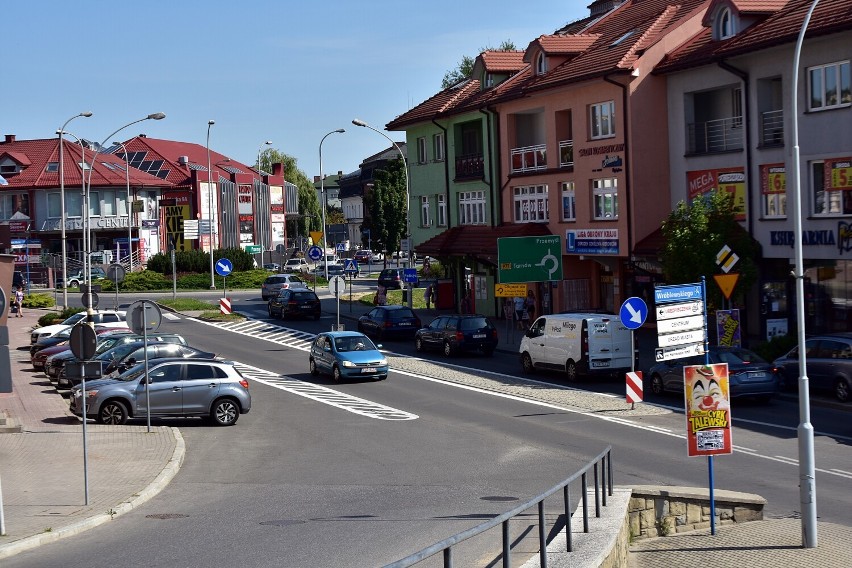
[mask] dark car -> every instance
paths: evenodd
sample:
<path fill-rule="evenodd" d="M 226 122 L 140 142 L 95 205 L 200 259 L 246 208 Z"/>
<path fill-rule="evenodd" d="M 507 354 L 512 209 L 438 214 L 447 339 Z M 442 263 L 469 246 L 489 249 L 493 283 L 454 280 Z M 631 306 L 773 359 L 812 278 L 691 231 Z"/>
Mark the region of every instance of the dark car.
<path fill-rule="evenodd" d="M 440 349 L 447 357 L 462 351 L 481 351 L 488 356 L 492 355 L 498 344 L 498 333 L 496 328 L 485 316 L 477 314 L 469 315 L 449 315 L 437 317 L 427 326 L 418 330 L 415 335 L 415 346 L 418 351 L 423 351 L 427 349 Z"/>
<path fill-rule="evenodd" d="M 269 317 L 276 317 L 280 318 L 289 317 L 311 317 L 315 320 L 319 319 L 321 315 L 321 304 L 317 295 L 312 290 L 298 289 L 286 289 L 280 290 L 278 295 L 269 300 L 268 305 L 268 311 Z"/>
<path fill-rule="evenodd" d="M 375 307 L 366 314 L 360 317 L 358 321 L 358 331 L 382 339 L 395 336 L 412 337 L 421 326 L 421 322 L 418 316 L 409 308 L 405 306 L 392 305 Z"/>
<path fill-rule="evenodd" d="M 753 397 L 766 403 L 778 392 L 778 379 L 774 367 L 755 353 L 745 348 L 710 346 L 709 359 L 710 364 L 728 363 L 730 397 Z M 655 394 L 666 392 L 684 393 L 684 365 L 705 365 L 705 355 L 667 361 L 653 365 L 649 372 L 651 391 Z"/>
<path fill-rule="evenodd" d="M 815 391 L 830 392 L 840 402 L 849 402 L 852 398 L 852 333 L 834 333 L 808 338 L 805 343 L 805 352 L 809 387 Z M 786 354 L 774 361 L 779 377 L 781 390 L 796 390 L 800 374 L 798 345 Z"/>
<path fill-rule="evenodd" d="M 378 284 L 388 289 L 401 289 L 405 287 L 404 274 L 404 268 L 386 268 L 381 271 L 378 278 Z M 419 279 L 413 283 L 413 287 L 419 287 Z"/>

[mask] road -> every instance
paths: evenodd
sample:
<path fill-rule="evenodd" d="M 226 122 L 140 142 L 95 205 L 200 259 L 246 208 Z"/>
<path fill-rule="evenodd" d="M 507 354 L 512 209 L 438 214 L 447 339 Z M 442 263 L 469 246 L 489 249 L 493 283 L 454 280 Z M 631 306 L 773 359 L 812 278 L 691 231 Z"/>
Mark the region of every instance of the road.
<path fill-rule="evenodd" d="M 516 355 L 498 353 L 492 358 L 473 355 L 446 360 L 439 353 L 416 357 L 410 342 L 387 342 L 393 371 L 387 381 L 334 384 L 329 377 L 310 377 L 305 349 L 313 331 L 328 328 L 333 319 L 326 316 L 319 322 L 265 322 L 265 305 L 248 292 L 234 302 L 257 319 L 242 325 L 213 325 L 186 319 L 165 320 L 160 330 L 181 333 L 191 344 L 239 362 L 251 381 L 253 408 L 234 428 L 216 429 L 191 419 L 161 422 L 179 426 L 187 444 L 187 459 L 171 486 L 138 510 L 70 540 L 36 549 L 4 561 L 4 568 L 70 566 L 113 567 L 135 558 L 149 566 L 195 566 L 239 563 L 246 566 L 323 567 L 380 566 L 499 513 L 561 481 L 609 443 L 614 446 L 616 484 L 707 486 L 707 460 L 685 457 L 684 416 L 675 409 L 679 400 L 668 398 L 630 410 L 623 400 L 623 384 L 581 384 L 567 388 L 558 376 L 521 377 Z M 777 400 L 768 405 L 738 404 L 734 412 L 734 454 L 714 459 L 716 488 L 758 493 L 768 499 L 767 518 L 798 516 L 796 424 L 798 413 L 795 401 Z M 822 521 L 848 524 L 852 454 L 849 413 L 826 408 L 815 412 L 818 513 Z M 462 566 L 488 566 L 496 557 L 487 539 L 460 550 L 455 562 Z M 517 565 L 536 548 L 531 541 L 522 540 L 512 564 Z M 534 536 L 536 530 L 522 520 L 514 530 L 517 538 Z"/>

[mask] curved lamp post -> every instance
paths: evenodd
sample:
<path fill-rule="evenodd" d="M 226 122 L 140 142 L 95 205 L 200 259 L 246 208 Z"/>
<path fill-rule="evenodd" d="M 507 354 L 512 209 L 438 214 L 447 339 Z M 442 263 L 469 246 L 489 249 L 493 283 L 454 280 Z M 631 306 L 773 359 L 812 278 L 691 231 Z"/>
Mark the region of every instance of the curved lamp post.
<path fill-rule="evenodd" d="M 270 140 L 268 140 L 259 146 L 257 157 L 257 164 L 256 168 L 259 176 L 258 193 L 262 182 L 262 173 L 260 159 L 265 146 L 270 146 L 274 143 Z M 258 235 L 261 247 L 261 266 L 263 265 L 264 257 L 264 252 L 267 248 L 267 242 L 266 235 Z M 270 255 L 270 262 L 272 261 L 271 254 Z M 271 227 L 267 228 L 271 231 Z"/>
<path fill-rule="evenodd" d="M 328 280 L 328 266 L 326 250 L 327 248 L 326 212 L 327 205 L 327 201 L 324 188 L 324 183 L 322 159 L 322 145 L 325 139 L 330 135 L 334 133 L 343 133 L 346 131 L 341 128 L 332 131 L 323 136 L 319 145 L 319 158 L 320 174 L 321 192 L 323 203 L 321 204 L 322 208 L 323 247 L 323 255 L 325 279 Z"/>
<path fill-rule="evenodd" d="M 62 275 L 63 281 L 63 308 L 68 308 L 67 293 L 67 286 L 64 285 L 67 274 L 66 224 L 66 217 L 64 187 L 64 147 L 63 136 L 66 127 L 70 122 L 79 117 L 90 117 L 94 114 L 90 111 L 86 111 L 69 118 L 57 132 L 59 136 L 59 153 L 60 185 L 61 228 Z"/>
<path fill-rule="evenodd" d="M 404 154 L 396 142 L 395 142 L 383 132 L 371 126 L 362 120 L 357 118 L 352 120 L 353 125 L 364 127 L 374 131 L 383 136 L 392 143 L 399 153 L 403 161 L 405 177 L 406 201 L 405 215 L 406 217 L 406 233 L 405 238 L 410 239 L 411 235 L 410 222 L 410 186 L 407 159 Z M 410 309 L 413 305 L 412 288 L 409 283 L 408 288 L 408 306 Z M 408 239 L 409 249 L 406 261 L 406 267 L 411 267 L 411 258 L 410 241 Z"/>
<path fill-rule="evenodd" d="M 113 144 L 119 146 L 123 149 L 125 157 L 126 188 L 127 192 L 128 233 L 129 273 L 133 273 L 132 242 L 132 217 L 131 192 L 129 178 L 129 154 L 125 144 L 119 141 L 114 141 Z"/>
<path fill-rule="evenodd" d="M 207 153 L 208 189 L 208 221 L 210 249 L 210 276 L 211 280 L 210 289 L 215 289 L 214 259 L 213 258 L 214 247 L 213 240 L 213 202 L 212 198 L 213 192 L 213 174 L 211 166 L 210 149 L 209 143 L 211 126 L 215 124 L 215 120 L 208 120 L 206 149 Z"/>

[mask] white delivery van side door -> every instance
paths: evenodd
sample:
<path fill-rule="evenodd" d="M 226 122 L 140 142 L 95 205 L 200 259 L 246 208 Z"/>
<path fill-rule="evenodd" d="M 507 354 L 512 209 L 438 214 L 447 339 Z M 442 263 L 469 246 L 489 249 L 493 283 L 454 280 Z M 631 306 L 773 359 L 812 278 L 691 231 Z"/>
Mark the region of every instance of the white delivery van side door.
<path fill-rule="evenodd" d="M 566 364 L 570 359 L 575 362 L 579 361 L 582 355 L 581 336 L 581 328 L 582 318 L 563 316 L 551 319 L 548 325 L 547 359 L 549 363 L 560 369 L 564 369 Z"/>
<path fill-rule="evenodd" d="M 522 343 L 522 351 L 525 347 L 529 354 L 534 366 L 538 367 L 540 364 L 548 362 L 546 358 L 546 332 L 547 318 L 544 315 L 533 322 Z"/>

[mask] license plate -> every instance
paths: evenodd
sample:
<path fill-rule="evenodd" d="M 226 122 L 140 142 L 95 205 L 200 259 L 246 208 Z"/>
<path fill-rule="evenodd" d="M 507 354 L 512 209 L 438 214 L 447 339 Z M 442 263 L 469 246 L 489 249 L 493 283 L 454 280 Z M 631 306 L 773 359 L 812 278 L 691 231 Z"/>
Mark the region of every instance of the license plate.
<path fill-rule="evenodd" d="M 475 339 L 484 339 L 486 336 L 486 334 L 474 334 L 471 336 Z"/>
<path fill-rule="evenodd" d="M 398 324 L 402 327 L 410 326 L 413 325 L 409 322 L 402 322 Z"/>
<path fill-rule="evenodd" d="M 607 361 L 592 361 L 591 363 L 591 367 L 599 368 L 600 367 L 609 367 L 611 362 Z"/>
<path fill-rule="evenodd" d="M 364 373 L 374 373 L 378 370 L 374 367 L 365 367 L 367 368 L 362 368 L 361 372 Z"/>
<path fill-rule="evenodd" d="M 766 380 L 767 376 L 767 372 L 749 372 L 745 374 L 745 381 L 755 381 Z"/>
<path fill-rule="evenodd" d="M 299 309 L 310 309 L 313 307 L 309 305 L 303 305 L 299 307 L 301 308 Z"/>

